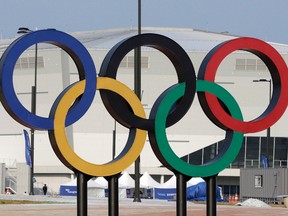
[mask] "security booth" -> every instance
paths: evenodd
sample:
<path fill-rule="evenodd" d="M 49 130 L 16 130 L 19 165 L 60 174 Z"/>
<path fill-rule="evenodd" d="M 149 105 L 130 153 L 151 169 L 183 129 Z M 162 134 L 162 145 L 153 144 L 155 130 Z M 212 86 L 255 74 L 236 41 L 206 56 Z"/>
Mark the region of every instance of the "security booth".
<path fill-rule="evenodd" d="M 247 168 L 240 170 L 240 199 L 241 201 L 245 200 L 249 198 L 253 198 L 258 199 L 267 203 L 273 203 L 277 204 L 284 203 L 284 199 L 288 196 L 288 168 Z"/>

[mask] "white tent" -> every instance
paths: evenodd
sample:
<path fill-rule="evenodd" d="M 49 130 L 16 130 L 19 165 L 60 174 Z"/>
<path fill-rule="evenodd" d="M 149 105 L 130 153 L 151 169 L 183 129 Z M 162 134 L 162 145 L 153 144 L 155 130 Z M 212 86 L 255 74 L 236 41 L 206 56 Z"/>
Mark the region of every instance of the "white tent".
<path fill-rule="evenodd" d="M 164 183 L 157 187 L 158 188 L 176 188 L 177 180 L 175 175 L 173 175 L 168 181 Z M 197 177 L 193 177 L 188 181 L 187 182 L 187 187 L 198 184 L 198 183 L 203 182 L 205 181 L 201 178 Z"/>
<path fill-rule="evenodd" d="M 88 182 L 87 187 L 90 188 L 104 188 L 102 185 L 98 183 L 94 180 L 90 179 Z"/>
<path fill-rule="evenodd" d="M 76 178 L 66 183 L 61 184 L 59 190 L 60 195 L 63 196 L 76 196 L 77 194 L 77 182 Z"/>
<path fill-rule="evenodd" d="M 74 178 L 74 179 L 68 182 L 62 184 L 60 185 L 67 186 L 77 186 L 77 178 Z"/>
<path fill-rule="evenodd" d="M 134 180 L 133 179 L 127 172 L 123 172 L 122 176 L 118 179 L 119 187 L 119 191 L 118 191 L 120 199 L 121 198 L 127 198 L 127 189 L 134 188 L 135 186 Z M 97 184 L 99 185 L 103 188 L 102 192 L 105 193 L 105 190 L 104 189 L 106 189 L 108 188 L 108 181 L 103 177 L 98 177 L 93 181 Z M 105 195 L 105 194 L 104 195 L 103 193 L 103 198 Z"/>
<path fill-rule="evenodd" d="M 97 177 L 94 181 L 98 184 L 102 186 L 104 188 L 108 188 L 108 181 L 103 177 Z"/>
<path fill-rule="evenodd" d="M 192 185 L 196 185 L 201 182 L 205 182 L 204 181 L 202 178 L 198 177 L 192 177 L 187 183 L 187 187 L 194 186 Z"/>
<path fill-rule="evenodd" d="M 101 197 L 105 197 L 105 191 L 103 186 L 96 182 L 95 181 L 95 180 L 90 179 L 88 182 L 87 186 L 88 188 L 88 196 L 92 197 L 96 197 L 100 198 Z"/>
<path fill-rule="evenodd" d="M 173 199 L 174 196 L 176 196 L 176 177 L 174 174 L 168 181 L 160 185 L 159 187 L 155 187 L 154 190 L 153 195 L 154 199 L 167 199 L 165 200 Z"/>
<path fill-rule="evenodd" d="M 105 194 L 104 187 L 96 182 L 94 180 L 90 179 L 87 184 L 87 188 L 88 196 L 101 197 L 105 197 Z M 77 194 L 77 180 L 76 178 L 71 181 L 60 185 L 60 195 L 67 196 L 76 196 Z"/>
<path fill-rule="evenodd" d="M 122 175 L 119 179 L 119 188 L 134 188 L 135 186 L 135 182 L 133 178 L 125 171 L 124 171 Z"/>
<path fill-rule="evenodd" d="M 149 172 L 146 172 L 141 176 L 140 181 L 140 186 L 142 189 L 142 196 L 150 199 L 154 197 L 154 188 L 158 187 L 161 185 L 151 177 L 148 173 Z"/>
<path fill-rule="evenodd" d="M 128 194 L 127 196 L 127 190 L 128 190 L 135 187 L 135 183 L 133 178 L 125 171 L 124 171 L 122 175 L 119 179 L 118 181 L 119 183 L 119 197 L 122 198 L 127 198 Z"/>
<path fill-rule="evenodd" d="M 140 187 L 143 188 L 151 188 L 158 187 L 161 185 L 151 177 L 148 173 L 149 172 L 146 172 L 141 176 L 140 181 Z"/>
<path fill-rule="evenodd" d="M 176 188 L 176 177 L 174 174 L 169 180 L 164 183 L 159 185 L 157 188 Z"/>
<path fill-rule="evenodd" d="M 168 200 L 173 199 L 176 195 L 176 190 L 177 180 L 175 175 L 174 175 L 166 182 L 158 187 L 155 187 L 154 190 L 154 198 L 157 199 L 164 199 Z M 194 177 L 196 178 L 191 178 L 188 182 L 187 180 L 186 186 L 187 188 L 196 185 L 201 182 L 205 182 L 204 181 L 202 178 L 198 178 Z"/>

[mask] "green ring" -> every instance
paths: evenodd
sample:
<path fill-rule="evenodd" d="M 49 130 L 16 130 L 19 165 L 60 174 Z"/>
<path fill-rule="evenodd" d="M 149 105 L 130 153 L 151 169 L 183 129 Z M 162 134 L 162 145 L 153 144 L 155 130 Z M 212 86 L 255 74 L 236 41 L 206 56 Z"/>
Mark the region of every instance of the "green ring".
<path fill-rule="evenodd" d="M 155 121 L 155 135 L 157 148 L 160 152 L 162 156 L 160 156 L 159 161 L 164 160 L 164 162 L 170 165 L 172 169 L 177 171 L 187 176 L 196 177 L 206 177 L 215 175 L 230 165 L 234 160 L 237 156 L 241 148 L 243 139 L 244 133 L 233 131 L 231 143 L 225 143 L 224 149 L 228 149 L 222 154 L 223 155 L 219 154 L 212 160 L 205 164 L 201 165 L 197 165 L 189 164 L 184 161 L 177 156 L 171 148 L 167 139 L 166 132 L 166 119 L 172 106 L 176 103 L 177 100 L 183 96 L 185 88 L 185 83 L 181 83 L 176 87 L 169 92 L 160 104 L 156 114 Z M 196 92 L 208 92 L 216 96 L 226 105 L 230 112 L 232 117 L 233 117 L 243 121 L 243 117 L 240 109 L 237 103 L 230 93 L 220 86 L 215 83 L 202 80 L 197 80 L 196 87 Z M 227 133 L 232 133 L 232 131 L 227 131 Z"/>

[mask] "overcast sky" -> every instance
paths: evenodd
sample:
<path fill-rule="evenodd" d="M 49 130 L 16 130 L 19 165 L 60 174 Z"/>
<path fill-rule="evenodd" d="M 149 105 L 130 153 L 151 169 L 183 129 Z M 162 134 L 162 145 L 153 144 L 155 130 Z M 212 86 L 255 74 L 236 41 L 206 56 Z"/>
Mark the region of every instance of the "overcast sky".
<path fill-rule="evenodd" d="M 288 44 L 288 0 L 185 0 L 142 0 L 142 27 L 176 27 L 193 28 L 217 32 L 222 32 L 227 31 L 231 34 L 242 36 L 247 36 L 256 37 L 264 40 Z M 23 26 L 28 27 L 32 30 L 47 28 L 54 28 L 65 32 L 82 31 L 101 29 L 118 28 L 137 27 L 137 10 L 138 0 L 0 0 L 0 38 L 13 38 L 16 34 L 18 28 Z"/>

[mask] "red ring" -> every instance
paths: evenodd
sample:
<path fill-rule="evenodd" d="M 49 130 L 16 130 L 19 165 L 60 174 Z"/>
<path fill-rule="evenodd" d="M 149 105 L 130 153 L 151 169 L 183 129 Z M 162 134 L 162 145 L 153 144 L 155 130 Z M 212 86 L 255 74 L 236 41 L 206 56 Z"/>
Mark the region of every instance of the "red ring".
<path fill-rule="evenodd" d="M 269 69 L 267 63 L 273 63 L 277 70 L 278 71 L 270 71 L 273 83 L 273 95 L 267 110 L 259 117 L 251 121 L 247 122 L 238 120 L 230 116 L 223 108 L 215 96 L 205 93 L 206 101 L 212 114 L 217 118 L 219 123 L 232 130 L 235 130 L 239 132 L 250 133 L 262 131 L 272 126 L 276 122 L 278 121 L 286 109 L 288 101 L 288 88 L 287 90 L 288 82 L 287 65 L 279 53 L 270 45 L 260 40 L 252 38 L 239 38 L 223 43 L 212 50 L 212 55 L 207 55 L 209 59 L 204 67 L 204 75 L 203 79 L 214 82 L 217 69 L 220 64 L 225 57 L 234 51 L 239 50 L 243 50 L 251 52 L 259 57 L 262 56 L 262 59 Z M 278 75 L 280 79 L 276 79 Z M 272 73 L 279 73 L 276 75 Z"/>

